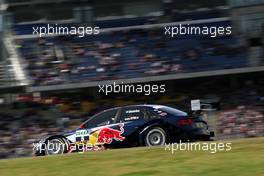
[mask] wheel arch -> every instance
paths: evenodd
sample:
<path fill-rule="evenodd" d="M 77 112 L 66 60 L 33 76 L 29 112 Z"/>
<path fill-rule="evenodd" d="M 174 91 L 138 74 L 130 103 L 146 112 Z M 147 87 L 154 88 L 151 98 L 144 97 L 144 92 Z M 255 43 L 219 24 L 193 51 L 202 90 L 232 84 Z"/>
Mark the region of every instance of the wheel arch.
<path fill-rule="evenodd" d="M 62 139 L 67 143 L 69 143 L 68 139 L 63 135 L 53 135 L 48 137 L 45 139 L 45 143 L 46 142 L 51 139 L 58 138 Z"/>

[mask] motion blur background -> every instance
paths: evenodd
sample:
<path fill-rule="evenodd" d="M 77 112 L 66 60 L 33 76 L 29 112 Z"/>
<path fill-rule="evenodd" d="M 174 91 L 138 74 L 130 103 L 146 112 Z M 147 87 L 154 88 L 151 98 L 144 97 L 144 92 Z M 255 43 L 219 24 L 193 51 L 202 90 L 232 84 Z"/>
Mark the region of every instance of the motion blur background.
<path fill-rule="evenodd" d="M 264 23 L 264 0 L 232 0 L 228 1 L 218 0 L 205 1 L 201 0 L 116 0 L 110 1 L 96 0 L 59 0 L 55 1 L 43 0 L 0 0 L 0 158 L 27 156 L 32 155 L 32 142 L 43 136 L 74 128 L 95 113 L 111 107 L 124 105 L 148 103 L 153 104 L 163 104 L 190 111 L 190 99 L 202 99 L 204 117 L 207 118 L 212 129 L 216 131 L 216 139 L 253 137 L 264 136 L 264 50 L 263 45 Z M 168 25 L 177 25 L 184 21 L 191 25 L 212 26 L 232 26 L 232 35 L 212 38 L 208 36 L 179 36 L 175 38 L 170 38 L 164 35 L 164 27 Z M 40 38 L 32 34 L 32 26 L 43 26 L 48 23 L 69 26 L 99 26 L 101 31 L 100 35 L 86 37 L 55 35 Z M 152 94 L 148 96 L 141 94 L 124 93 L 105 95 L 98 92 L 98 84 L 110 84 L 114 81 L 135 84 L 166 84 L 166 92 L 161 94 Z"/>

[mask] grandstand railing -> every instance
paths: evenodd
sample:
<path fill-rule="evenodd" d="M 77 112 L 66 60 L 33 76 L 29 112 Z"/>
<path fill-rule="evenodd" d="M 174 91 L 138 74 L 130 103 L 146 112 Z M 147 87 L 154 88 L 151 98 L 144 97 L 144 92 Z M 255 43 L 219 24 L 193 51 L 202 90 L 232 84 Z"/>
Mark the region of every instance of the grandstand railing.
<path fill-rule="evenodd" d="M 98 87 L 98 85 L 111 85 L 114 81 L 116 84 L 120 84 L 127 83 L 125 84 L 136 83 L 154 82 L 156 81 L 175 80 L 180 79 L 195 78 L 212 76 L 216 76 L 234 74 L 248 73 L 259 72 L 263 72 L 264 70 L 264 66 L 261 66 L 257 67 L 240 68 L 232 69 L 226 69 L 214 71 L 207 71 L 191 73 L 181 73 L 166 75 L 156 76 L 142 77 L 138 78 L 122 79 L 113 80 L 99 81 L 94 81 L 75 83 L 70 83 L 42 86 L 31 86 L 27 87 L 27 92 L 44 91 L 56 90 L 71 89 L 90 87 Z"/>

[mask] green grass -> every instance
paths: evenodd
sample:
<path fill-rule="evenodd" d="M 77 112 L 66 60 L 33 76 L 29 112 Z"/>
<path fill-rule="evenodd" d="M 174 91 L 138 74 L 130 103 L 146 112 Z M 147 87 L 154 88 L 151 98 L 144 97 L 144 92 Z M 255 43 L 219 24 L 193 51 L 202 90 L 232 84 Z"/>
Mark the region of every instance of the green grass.
<path fill-rule="evenodd" d="M 173 154 L 169 151 L 165 151 L 164 147 L 154 148 L 139 148 L 119 149 L 93 152 L 69 154 L 61 156 L 54 156 L 25 158 L 0 160 L 0 176 L 66 176 L 70 175 L 75 176 L 85 176 L 94 175 L 111 176 L 115 175 L 120 176 L 132 176 L 141 175 L 145 176 L 152 175 L 160 175 L 164 176 L 168 175 L 187 176 L 191 175 L 214 176 L 264 176 L 264 138 L 257 138 L 253 139 L 232 140 L 232 151 L 223 151 L 213 154 L 209 152 L 201 151 L 177 151 Z"/>

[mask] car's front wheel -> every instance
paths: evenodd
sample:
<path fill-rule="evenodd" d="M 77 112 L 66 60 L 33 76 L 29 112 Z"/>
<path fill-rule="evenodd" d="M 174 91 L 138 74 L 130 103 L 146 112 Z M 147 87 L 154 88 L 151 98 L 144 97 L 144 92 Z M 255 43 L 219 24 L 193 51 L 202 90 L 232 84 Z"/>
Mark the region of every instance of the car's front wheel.
<path fill-rule="evenodd" d="M 66 149 L 66 145 L 65 141 L 61 138 L 59 138 L 55 137 L 55 138 L 48 139 L 45 144 L 46 144 L 45 149 L 45 154 L 48 155 L 56 155 L 65 153 Z"/>
<path fill-rule="evenodd" d="M 144 139 L 146 147 L 147 146 L 156 146 L 165 145 L 166 141 L 166 133 L 162 128 L 158 127 L 154 127 L 147 131 L 146 136 L 145 134 L 145 139 Z"/>

